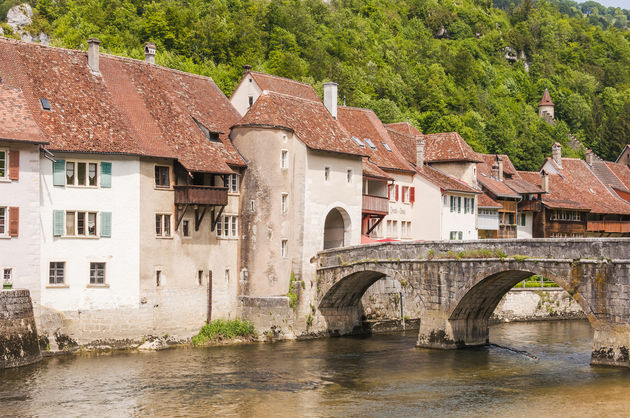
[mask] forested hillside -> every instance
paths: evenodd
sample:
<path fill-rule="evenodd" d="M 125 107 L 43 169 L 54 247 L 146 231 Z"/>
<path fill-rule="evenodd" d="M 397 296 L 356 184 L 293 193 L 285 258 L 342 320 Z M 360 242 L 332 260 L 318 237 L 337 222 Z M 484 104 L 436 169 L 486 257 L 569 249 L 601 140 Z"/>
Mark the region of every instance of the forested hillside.
<path fill-rule="evenodd" d="M 321 91 L 323 81 L 339 82 L 340 100 L 348 105 L 373 108 L 384 122 L 409 120 L 426 133 L 457 130 L 478 151 L 507 153 L 520 169 L 537 169 L 555 141 L 566 143 L 570 132 L 604 158 L 614 159 L 630 138 L 630 33 L 627 29 L 627 11 L 593 7 L 587 9 L 569 0 L 526 0 L 506 2 L 486 0 L 332 0 L 331 5 L 318 0 L 151 0 L 32 0 L 36 15 L 30 32 L 50 34 L 53 45 L 85 49 L 88 37 L 100 37 L 104 51 L 142 59 L 142 44 L 149 40 L 158 44 L 157 64 L 211 76 L 229 97 L 240 78 L 243 64 L 252 64 L 254 69 L 309 82 Z M 537 104 L 547 87 L 556 105 L 557 124 L 547 124 L 537 116 Z M 16 0 L 5 0 L 0 9 L 1 18 Z M 6 34 L 11 34 L 7 25 L 3 25 Z"/>

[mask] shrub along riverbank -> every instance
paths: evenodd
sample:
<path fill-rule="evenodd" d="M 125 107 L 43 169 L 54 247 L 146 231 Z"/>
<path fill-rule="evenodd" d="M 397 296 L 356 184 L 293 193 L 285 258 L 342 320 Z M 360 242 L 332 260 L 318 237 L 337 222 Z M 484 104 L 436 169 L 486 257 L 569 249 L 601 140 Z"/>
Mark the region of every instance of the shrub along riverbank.
<path fill-rule="evenodd" d="M 199 346 L 230 340 L 251 340 L 255 339 L 257 335 L 253 323 L 246 320 L 235 319 L 229 320 L 218 319 L 211 322 L 203 327 L 197 335 L 193 336 L 192 341 L 193 346 Z"/>

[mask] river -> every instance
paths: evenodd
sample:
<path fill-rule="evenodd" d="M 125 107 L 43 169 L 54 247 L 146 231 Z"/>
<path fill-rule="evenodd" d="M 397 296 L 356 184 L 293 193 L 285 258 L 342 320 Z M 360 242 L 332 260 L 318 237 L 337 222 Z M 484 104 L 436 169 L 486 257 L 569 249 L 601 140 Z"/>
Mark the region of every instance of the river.
<path fill-rule="evenodd" d="M 131 352 L 75 355 L 45 359 L 42 363 L 18 369 L 0 370 L 0 415 L 93 416 L 159 415 L 164 416 L 302 416 L 606 416 L 630 416 L 630 370 L 589 366 L 592 332 L 586 321 L 545 322 L 501 324 L 490 327 L 491 342 L 525 351 L 536 358 L 495 346 L 453 351 L 415 349 L 416 332 L 377 335 L 363 338 L 341 338 L 206 348 L 181 348 L 149 353 Z"/>

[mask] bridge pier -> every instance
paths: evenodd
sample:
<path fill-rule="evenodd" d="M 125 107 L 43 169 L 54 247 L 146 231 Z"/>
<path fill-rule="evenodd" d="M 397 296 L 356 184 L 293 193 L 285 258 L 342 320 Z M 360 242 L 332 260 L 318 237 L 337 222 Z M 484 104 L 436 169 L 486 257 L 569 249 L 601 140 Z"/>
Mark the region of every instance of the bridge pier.
<path fill-rule="evenodd" d="M 486 345 L 489 343 L 488 319 L 464 319 L 450 320 L 448 312 L 438 311 L 424 313 L 421 318 L 418 340 L 416 345 L 423 348 L 444 349 L 456 349 L 466 347 Z"/>
<path fill-rule="evenodd" d="M 594 330 L 593 345 L 593 349 L 591 357 L 591 365 L 598 365 L 622 367 L 626 367 L 630 368 L 630 358 L 629 354 L 630 348 L 630 325 L 626 324 L 614 325 L 602 325 L 592 323 Z"/>

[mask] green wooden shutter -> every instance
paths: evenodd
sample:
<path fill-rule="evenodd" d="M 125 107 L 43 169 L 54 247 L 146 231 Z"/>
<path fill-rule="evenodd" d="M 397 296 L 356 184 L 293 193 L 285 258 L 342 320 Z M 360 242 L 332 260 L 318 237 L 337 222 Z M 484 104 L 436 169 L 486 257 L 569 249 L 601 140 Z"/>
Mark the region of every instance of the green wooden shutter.
<path fill-rule="evenodd" d="M 101 230 L 100 235 L 102 237 L 111 237 L 112 217 L 112 213 L 110 212 L 101 212 L 100 215 Z"/>
<path fill-rule="evenodd" d="M 104 188 L 111 188 L 111 171 L 112 163 L 110 162 L 101 162 L 101 177 L 100 186 Z"/>
<path fill-rule="evenodd" d="M 65 160 L 56 160 L 53 164 L 53 186 L 65 186 L 66 182 L 65 175 Z"/>
<path fill-rule="evenodd" d="M 53 236 L 62 236 L 64 232 L 64 211 L 62 210 L 54 210 L 53 213 Z"/>

